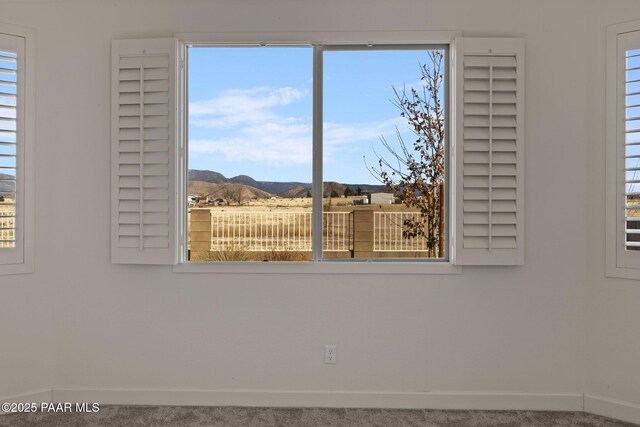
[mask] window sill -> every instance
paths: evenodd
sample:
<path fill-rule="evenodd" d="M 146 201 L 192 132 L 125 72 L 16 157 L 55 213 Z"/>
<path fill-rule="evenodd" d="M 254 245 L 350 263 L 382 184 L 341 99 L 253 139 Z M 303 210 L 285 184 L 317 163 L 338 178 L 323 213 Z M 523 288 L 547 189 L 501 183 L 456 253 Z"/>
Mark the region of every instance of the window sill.
<path fill-rule="evenodd" d="M 0 265 L 0 276 L 4 275 L 23 274 L 28 274 L 34 272 L 34 267 L 32 263 L 22 263 L 18 264 L 6 264 Z"/>
<path fill-rule="evenodd" d="M 612 266 L 607 266 L 605 276 L 611 278 L 615 278 L 636 280 L 640 280 L 640 269 L 636 268 L 631 268 Z"/>
<path fill-rule="evenodd" d="M 462 274 L 462 266 L 456 266 L 448 262 L 393 262 L 381 261 L 346 262 L 322 261 L 320 262 L 252 262 L 230 263 L 187 262 L 178 264 L 173 267 L 173 273 L 208 273 L 231 274 L 363 274 L 424 275 L 437 275 Z"/>

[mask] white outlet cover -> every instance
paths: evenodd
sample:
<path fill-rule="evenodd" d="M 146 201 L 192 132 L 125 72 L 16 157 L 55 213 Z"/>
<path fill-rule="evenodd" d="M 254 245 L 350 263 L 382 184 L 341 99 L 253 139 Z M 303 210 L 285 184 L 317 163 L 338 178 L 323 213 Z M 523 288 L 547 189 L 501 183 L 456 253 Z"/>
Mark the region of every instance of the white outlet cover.
<path fill-rule="evenodd" d="M 337 359 L 336 346 L 337 345 L 325 345 L 325 358 L 324 362 L 328 364 L 335 364 Z"/>

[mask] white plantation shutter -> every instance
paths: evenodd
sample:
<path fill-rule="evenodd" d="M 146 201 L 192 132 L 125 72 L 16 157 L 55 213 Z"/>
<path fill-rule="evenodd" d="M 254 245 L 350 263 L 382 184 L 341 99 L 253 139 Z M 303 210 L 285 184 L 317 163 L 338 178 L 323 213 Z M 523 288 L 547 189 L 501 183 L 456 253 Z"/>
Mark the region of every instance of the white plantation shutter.
<path fill-rule="evenodd" d="M 177 44 L 174 39 L 114 40 L 112 47 L 112 262 L 130 264 L 173 264 L 177 261 L 175 232 L 176 210 L 175 182 L 176 164 L 176 58 Z"/>
<path fill-rule="evenodd" d="M 0 214 L 0 264 L 19 264 L 24 262 L 24 142 L 24 120 L 25 38 L 4 34 L 0 34 Z"/>
<path fill-rule="evenodd" d="M 456 265 L 521 265 L 524 261 L 524 157 L 524 44 L 522 39 L 458 38 L 456 42 L 456 96 L 455 163 L 456 219 L 454 244 Z"/>
<path fill-rule="evenodd" d="M 624 184 L 624 216 L 625 220 L 624 235 L 624 250 L 629 251 L 640 251 L 640 46 L 638 34 L 631 34 L 636 39 L 636 43 L 620 43 L 621 73 L 621 84 L 625 86 L 621 96 L 620 104 L 623 109 L 620 132 L 624 135 L 623 139 L 624 149 L 624 169 L 625 173 Z"/>
<path fill-rule="evenodd" d="M 608 68 L 607 97 L 607 274 L 614 277 L 640 278 L 640 188 L 640 31 L 637 31 L 640 21 L 611 26 L 608 31 L 608 39 L 607 64 Z"/>

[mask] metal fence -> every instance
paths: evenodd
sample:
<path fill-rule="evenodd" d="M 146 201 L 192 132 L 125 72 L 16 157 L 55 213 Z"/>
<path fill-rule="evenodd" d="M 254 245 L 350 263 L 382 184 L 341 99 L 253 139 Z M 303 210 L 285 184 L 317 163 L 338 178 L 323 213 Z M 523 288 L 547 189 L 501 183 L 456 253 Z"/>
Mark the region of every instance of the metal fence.
<path fill-rule="evenodd" d="M 211 251 L 219 251 L 239 249 L 250 251 L 312 251 L 312 217 L 311 212 L 268 212 L 242 211 L 221 212 L 211 211 Z M 324 212 L 323 217 L 323 251 L 348 251 L 353 249 L 352 241 L 352 217 L 351 212 Z"/>
<path fill-rule="evenodd" d="M 403 237 L 404 221 L 411 218 L 418 218 L 419 213 L 413 212 L 374 212 L 373 251 L 411 252 L 428 251 L 426 238 L 418 238 L 408 239 Z"/>
<path fill-rule="evenodd" d="M 218 251 L 239 250 L 260 252 L 265 251 L 312 251 L 312 213 L 308 211 L 278 212 L 260 211 L 220 211 L 210 210 L 211 230 L 210 251 Z M 410 218 L 418 218 L 419 212 L 382 212 L 373 212 L 373 224 L 369 222 L 362 223 L 357 227 L 373 227 L 371 235 L 373 252 L 428 252 L 426 239 L 422 238 L 407 239 L 403 237 L 404 221 Z M 353 212 L 323 212 L 323 225 L 322 232 L 323 250 L 327 252 L 354 251 L 354 219 Z"/>

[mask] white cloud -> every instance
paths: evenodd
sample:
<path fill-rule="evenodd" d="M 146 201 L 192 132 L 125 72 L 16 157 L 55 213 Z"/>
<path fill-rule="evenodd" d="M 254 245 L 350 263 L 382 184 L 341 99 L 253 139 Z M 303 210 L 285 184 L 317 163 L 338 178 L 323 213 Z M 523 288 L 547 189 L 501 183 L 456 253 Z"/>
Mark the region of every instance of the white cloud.
<path fill-rule="evenodd" d="M 265 86 L 246 90 L 227 90 L 219 97 L 209 100 L 189 103 L 189 110 L 190 120 L 193 125 L 210 128 L 227 128 L 259 121 L 272 120 L 277 118 L 277 114 L 271 108 L 285 106 L 304 97 L 305 93 L 292 87 L 270 88 Z"/>
<path fill-rule="evenodd" d="M 278 107 L 286 106 L 298 101 L 302 101 L 307 94 L 292 87 L 272 88 L 262 87 L 248 90 L 230 90 L 211 100 L 190 103 L 190 124 L 203 129 L 215 129 L 216 138 L 191 139 L 189 150 L 192 155 L 221 155 L 226 161 L 264 161 L 274 164 L 310 164 L 312 155 L 312 126 L 310 117 L 287 116 L 278 111 Z M 350 151 L 359 143 L 377 141 L 380 135 L 388 136 L 395 134 L 395 126 L 403 124 L 403 119 L 396 117 L 388 120 L 347 124 L 328 122 L 324 123 L 324 159 L 330 161 L 341 152 Z"/>
<path fill-rule="evenodd" d="M 311 161 L 311 126 L 303 123 L 286 125 L 270 122 L 266 122 L 240 131 L 231 135 L 215 139 L 191 140 L 189 149 L 191 153 L 200 154 L 222 154 L 228 161 L 250 161 L 263 160 L 272 163 L 307 163 Z"/>
<path fill-rule="evenodd" d="M 324 122 L 323 131 L 324 147 L 356 143 L 364 141 L 378 140 L 381 135 L 389 136 L 389 134 L 395 134 L 395 126 L 399 127 L 406 121 L 400 117 L 374 122 L 369 122 L 350 124 L 344 124 L 328 122 Z"/>
<path fill-rule="evenodd" d="M 261 160 L 273 163 L 305 163 L 310 161 L 311 153 L 311 130 L 310 117 L 295 117 L 284 115 L 277 109 L 305 99 L 306 93 L 291 87 L 271 88 L 267 86 L 244 90 L 227 90 L 218 97 L 205 101 L 190 103 L 190 124 L 203 129 L 214 129 L 215 138 L 190 140 L 190 153 L 195 154 L 218 154 L 231 161 L 250 161 Z"/>

